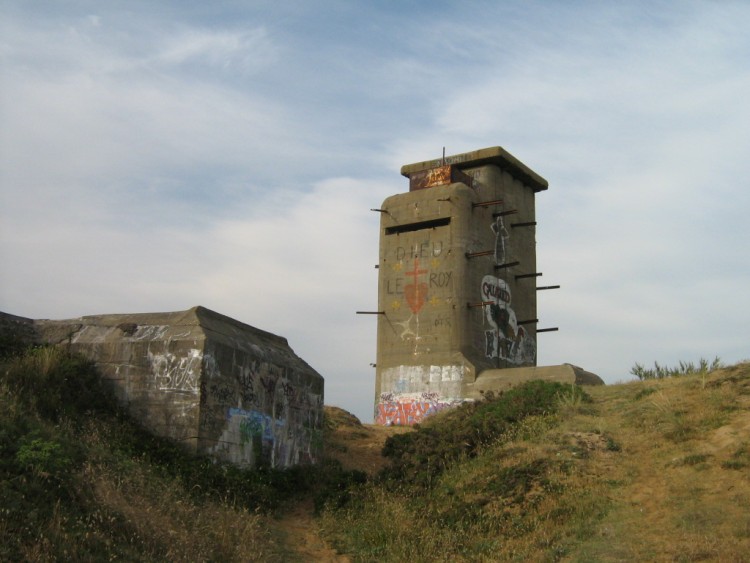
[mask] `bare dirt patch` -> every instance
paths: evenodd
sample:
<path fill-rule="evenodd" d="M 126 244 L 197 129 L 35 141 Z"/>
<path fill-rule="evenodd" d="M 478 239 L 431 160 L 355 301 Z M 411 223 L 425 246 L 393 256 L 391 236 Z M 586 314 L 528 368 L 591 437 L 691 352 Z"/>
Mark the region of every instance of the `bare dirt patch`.
<path fill-rule="evenodd" d="M 361 423 L 354 415 L 337 407 L 326 406 L 325 409 L 328 426 L 326 433 L 326 448 L 325 455 L 340 462 L 345 469 L 362 471 L 371 475 L 376 473 L 386 465 L 387 461 L 380 453 L 386 440 L 389 436 L 412 431 L 410 427 L 393 426 L 387 427 Z"/>
<path fill-rule="evenodd" d="M 412 431 L 407 427 L 385 427 L 361 423 L 356 416 L 338 407 L 326 406 L 325 411 L 326 420 L 325 451 L 326 458 L 337 460 L 345 470 L 358 470 L 373 476 L 388 462 L 381 454 L 382 449 L 387 438 L 392 435 Z M 322 537 L 318 523 L 314 515 L 313 500 L 307 500 L 289 508 L 275 523 L 285 549 L 284 560 L 288 561 L 341 563 L 352 561 L 349 557 L 336 552 Z"/>
<path fill-rule="evenodd" d="M 277 521 L 277 527 L 281 531 L 282 539 L 286 549 L 285 561 L 340 563 L 347 563 L 352 560 L 347 556 L 339 554 L 322 538 L 318 525 L 314 517 L 313 502 L 309 500 L 294 506 Z"/>

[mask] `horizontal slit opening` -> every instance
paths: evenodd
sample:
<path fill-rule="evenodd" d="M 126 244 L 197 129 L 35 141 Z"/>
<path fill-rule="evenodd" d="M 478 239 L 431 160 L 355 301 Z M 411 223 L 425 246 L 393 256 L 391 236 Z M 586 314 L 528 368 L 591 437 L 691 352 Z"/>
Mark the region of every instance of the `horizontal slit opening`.
<path fill-rule="evenodd" d="M 389 227 L 385 228 L 385 235 L 391 235 L 433 228 L 450 225 L 451 217 L 437 219 Z"/>

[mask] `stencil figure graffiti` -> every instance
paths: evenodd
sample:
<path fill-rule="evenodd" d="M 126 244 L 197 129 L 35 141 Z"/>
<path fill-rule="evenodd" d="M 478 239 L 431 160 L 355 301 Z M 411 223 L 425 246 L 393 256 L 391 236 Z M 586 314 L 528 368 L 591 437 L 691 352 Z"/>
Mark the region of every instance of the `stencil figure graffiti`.
<path fill-rule="evenodd" d="M 506 251 L 505 240 L 509 238 L 509 234 L 504 224 L 503 216 L 498 216 L 493 224 L 491 224 L 491 228 L 495 235 L 495 247 L 494 258 L 497 265 L 505 263 L 506 259 Z"/>
<path fill-rule="evenodd" d="M 516 315 L 511 306 L 511 293 L 508 284 L 503 280 L 494 276 L 488 275 L 483 278 L 481 289 L 482 300 L 488 304 L 484 307 L 486 319 L 491 328 L 485 331 L 485 352 L 487 357 L 503 359 L 515 364 L 533 363 L 536 355 L 536 349 L 535 342 L 522 326 L 518 325 Z"/>

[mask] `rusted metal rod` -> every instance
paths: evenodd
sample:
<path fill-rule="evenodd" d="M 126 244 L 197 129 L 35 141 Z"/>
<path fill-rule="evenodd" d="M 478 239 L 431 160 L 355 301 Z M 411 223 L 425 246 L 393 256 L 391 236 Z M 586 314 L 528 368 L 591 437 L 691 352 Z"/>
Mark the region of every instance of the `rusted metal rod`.
<path fill-rule="evenodd" d="M 385 315 L 385 312 L 383 311 L 356 311 L 356 314 L 370 314 L 381 315 Z"/>
<path fill-rule="evenodd" d="M 373 211 L 383 213 L 388 213 L 388 211 L 384 209 L 371 208 L 370 210 Z"/>
<path fill-rule="evenodd" d="M 509 215 L 516 214 L 520 211 L 515 209 L 513 210 L 509 210 L 501 212 L 497 212 L 492 214 L 492 217 L 495 218 Z"/>
<path fill-rule="evenodd" d="M 521 279 L 537 277 L 544 275 L 540 272 L 538 273 L 534 273 L 520 274 L 515 276 L 515 280 Z"/>
<path fill-rule="evenodd" d="M 520 325 L 531 324 L 535 324 L 539 322 L 539 320 L 537 319 L 529 319 L 527 320 L 517 321 L 517 324 Z"/>
<path fill-rule="evenodd" d="M 488 250 L 486 251 L 482 251 L 470 253 L 468 252 L 465 253 L 466 258 L 472 258 L 476 257 L 492 255 L 496 251 L 492 250 Z"/>
<path fill-rule="evenodd" d="M 537 328 L 536 333 L 548 332 L 552 332 L 557 331 L 560 329 L 558 327 L 555 327 L 551 328 L 546 328 L 538 329 Z"/>
<path fill-rule="evenodd" d="M 499 199 L 500 200 L 495 200 L 484 202 L 472 203 L 472 208 L 479 207 L 486 207 L 495 205 L 499 205 L 503 203 L 503 200 Z"/>
<path fill-rule="evenodd" d="M 510 224 L 512 228 L 519 227 L 535 226 L 537 223 L 536 221 L 533 221 L 529 222 L 523 222 Z"/>
<path fill-rule="evenodd" d="M 545 290 L 558 289 L 562 286 L 559 285 L 552 285 L 548 286 L 540 286 L 536 287 L 536 289 L 537 291 L 541 290 Z"/>
<path fill-rule="evenodd" d="M 499 269 L 508 268 L 519 265 L 521 263 L 518 261 L 513 261 L 515 262 L 510 262 L 496 265 L 495 264 L 494 269 Z"/>
<path fill-rule="evenodd" d="M 482 301 L 484 302 L 471 303 L 467 303 L 467 308 L 476 308 L 495 304 L 495 302 L 493 301 Z"/>

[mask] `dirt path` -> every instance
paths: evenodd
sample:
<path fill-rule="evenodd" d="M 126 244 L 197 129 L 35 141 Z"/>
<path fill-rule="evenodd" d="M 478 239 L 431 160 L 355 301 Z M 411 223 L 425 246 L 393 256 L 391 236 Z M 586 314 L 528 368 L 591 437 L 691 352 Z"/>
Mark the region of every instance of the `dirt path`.
<path fill-rule="evenodd" d="M 385 427 L 363 424 L 353 415 L 339 408 L 326 406 L 326 414 L 330 424 L 326 437 L 326 456 L 339 461 L 344 469 L 362 471 L 371 475 L 375 473 L 385 465 L 386 459 L 382 457 L 381 451 L 387 437 L 398 433 L 407 432 L 412 429 L 403 427 Z M 284 548 L 284 561 L 317 562 L 351 562 L 349 557 L 338 553 L 321 537 L 320 528 L 314 514 L 313 500 L 306 500 L 295 506 L 289 508 L 274 524 Z"/>
<path fill-rule="evenodd" d="M 337 553 L 320 535 L 318 525 L 315 520 L 312 500 L 308 500 L 294 507 L 280 518 L 277 524 L 283 535 L 283 540 L 289 556 L 293 558 L 286 561 L 314 562 L 326 562 L 347 563 L 352 560 L 348 557 Z"/>

